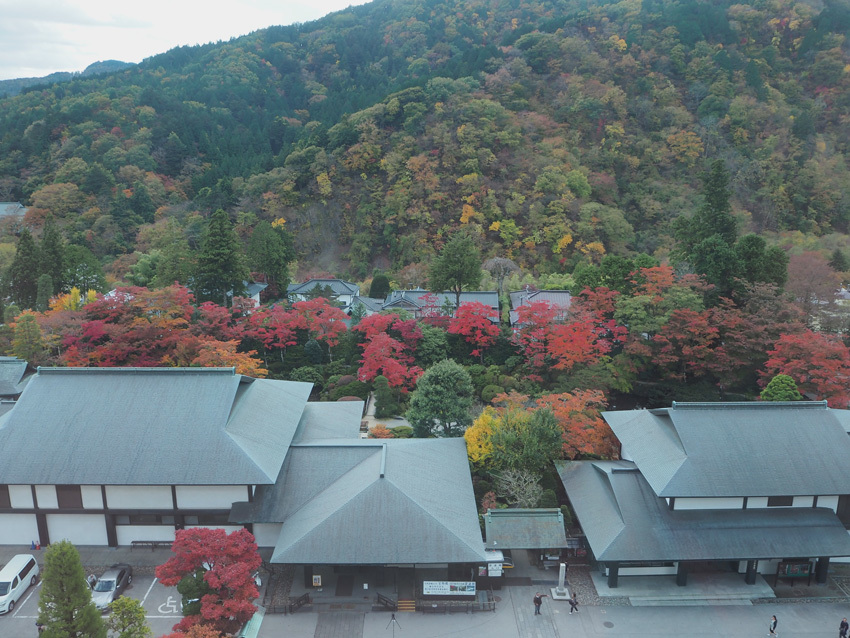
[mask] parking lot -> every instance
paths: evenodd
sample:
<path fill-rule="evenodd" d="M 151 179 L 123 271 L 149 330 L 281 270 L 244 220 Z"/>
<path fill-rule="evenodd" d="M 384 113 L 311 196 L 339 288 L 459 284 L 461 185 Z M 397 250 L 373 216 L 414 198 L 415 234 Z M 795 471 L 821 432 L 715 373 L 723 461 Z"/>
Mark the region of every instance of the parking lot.
<path fill-rule="evenodd" d="M 156 637 L 170 632 L 172 627 L 181 619 L 180 606 L 180 596 L 175 587 L 167 587 L 163 585 L 151 575 L 139 574 L 133 576 L 133 581 L 125 591 L 126 596 L 141 600 L 146 611 L 146 617 Z M 41 587 L 41 580 L 35 587 L 31 587 L 17 605 L 12 613 L 0 616 L 0 636 L 24 637 L 37 635 L 35 624 L 38 613 L 38 604 Z"/>

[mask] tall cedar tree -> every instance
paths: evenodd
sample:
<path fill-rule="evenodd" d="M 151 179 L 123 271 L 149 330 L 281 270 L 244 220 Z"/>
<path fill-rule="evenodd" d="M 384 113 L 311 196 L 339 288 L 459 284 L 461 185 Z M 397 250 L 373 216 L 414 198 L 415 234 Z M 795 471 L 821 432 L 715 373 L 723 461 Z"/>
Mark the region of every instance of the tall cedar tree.
<path fill-rule="evenodd" d="M 285 293 L 289 280 L 288 266 L 293 260 L 295 256 L 291 235 L 283 229 L 274 226 L 266 221 L 259 221 L 255 227 L 249 243 L 248 252 L 252 271 L 262 274 L 272 293 L 277 296 Z"/>
<path fill-rule="evenodd" d="M 411 396 L 410 407 L 406 415 L 418 438 L 425 438 L 435 435 L 447 437 L 462 436 L 465 430 L 472 422 L 471 412 L 474 390 L 470 376 L 467 370 L 452 360 L 447 359 L 430 367 L 417 382 L 416 387 Z"/>
<path fill-rule="evenodd" d="M 67 539 L 50 544 L 44 555 L 43 585 L 40 593 L 38 623 L 45 625 L 45 631 L 39 635 L 43 638 L 106 638 L 107 632 L 100 614 L 91 599 L 91 591 L 86 582 L 84 570 L 77 550 Z"/>
<path fill-rule="evenodd" d="M 61 234 L 52 217 L 50 215 L 46 221 L 39 246 L 41 259 L 40 273 L 49 275 L 52 279 L 52 287 L 51 296 L 57 294 L 63 290 L 65 269 L 65 244 Z"/>
<path fill-rule="evenodd" d="M 39 251 L 29 231 L 25 228 L 20 235 L 16 252 L 7 274 L 10 295 L 16 304 L 24 309 L 33 308 L 36 302 L 37 292 L 37 281 L 39 274 L 41 261 Z"/>
<path fill-rule="evenodd" d="M 245 291 L 243 282 L 249 275 L 238 238 L 225 210 L 219 209 L 210 216 L 202 241 L 198 257 L 194 285 L 194 292 L 199 301 L 214 301 L 228 306 L 228 292 L 237 297 Z"/>
<path fill-rule="evenodd" d="M 460 307 L 460 294 L 465 289 L 473 289 L 479 285 L 482 277 L 480 254 L 472 239 L 464 234 L 455 234 L 445 245 L 439 255 L 433 260 L 429 272 L 429 284 L 430 290 L 436 293 L 447 291 L 455 292 L 455 309 Z"/>

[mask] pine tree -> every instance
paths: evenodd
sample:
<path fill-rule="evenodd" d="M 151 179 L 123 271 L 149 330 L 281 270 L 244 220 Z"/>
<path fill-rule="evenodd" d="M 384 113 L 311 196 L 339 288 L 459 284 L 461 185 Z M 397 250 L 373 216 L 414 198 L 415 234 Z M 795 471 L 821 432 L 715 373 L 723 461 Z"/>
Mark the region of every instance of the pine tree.
<path fill-rule="evenodd" d="M 38 623 L 45 625 L 45 631 L 41 634 L 42 638 L 106 638 L 106 629 L 100 614 L 91 599 L 91 592 L 85 580 L 85 574 L 77 549 L 66 539 L 51 544 L 46 550 L 42 589 L 40 593 Z"/>
<path fill-rule="evenodd" d="M 63 290 L 63 278 L 65 271 L 65 243 L 59 230 L 54 222 L 53 217 L 49 216 L 46 221 L 39 247 L 41 259 L 40 273 L 50 275 L 52 282 L 51 296 L 57 294 Z"/>
<path fill-rule="evenodd" d="M 479 285 L 482 275 L 480 253 L 470 237 L 460 234 L 455 234 L 445 245 L 439 256 L 434 259 L 429 270 L 429 287 L 433 292 L 438 293 L 448 290 L 455 293 L 455 311 L 460 305 L 460 295 L 463 289 L 469 290 Z"/>
<path fill-rule="evenodd" d="M 273 293 L 277 295 L 285 294 L 289 280 L 288 265 L 295 257 L 291 236 L 285 230 L 273 226 L 265 221 L 259 221 L 255 227 L 250 239 L 248 251 L 251 269 L 256 272 L 263 274 Z"/>
<path fill-rule="evenodd" d="M 29 231 L 24 229 L 20 236 L 15 256 L 9 268 L 7 276 L 10 295 L 17 305 L 25 309 L 35 307 L 37 292 L 37 280 L 40 270 L 40 257 L 38 249 Z"/>

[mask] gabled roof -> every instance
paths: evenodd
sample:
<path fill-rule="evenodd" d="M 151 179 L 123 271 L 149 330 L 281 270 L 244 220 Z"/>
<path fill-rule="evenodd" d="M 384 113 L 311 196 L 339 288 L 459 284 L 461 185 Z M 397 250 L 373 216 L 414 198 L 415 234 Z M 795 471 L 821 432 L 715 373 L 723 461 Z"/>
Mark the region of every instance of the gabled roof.
<path fill-rule="evenodd" d="M 454 307 L 456 298 L 454 293 L 450 291 L 435 293 L 422 289 L 392 291 L 385 301 L 383 308 L 397 307 L 422 308 L 427 304 L 426 296 L 433 294 L 436 299 L 435 303 L 438 308 L 448 304 Z M 460 304 L 478 302 L 498 310 L 498 293 L 494 291 L 462 291 L 460 297 Z"/>
<path fill-rule="evenodd" d="M 846 431 L 846 411 L 829 409 L 825 402 L 674 403 L 672 407 L 663 409 L 604 412 L 603 416 L 621 442 L 624 458 L 632 459 L 657 495 L 667 497 L 713 497 L 850 494 L 850 475 L 836 469 L 845 466 L 850 455 L 850 439 Z"/>
<path fill-rule="evenodd" d="M 39 368 L 13 408 L 0 418 L 0 484 L 213 485 L 263 484 L 275 482 L 299 422 L 312 384 L 255 379 L 235 374 L 234 368 Z"/>
<path fill-rule="evenodd" d="M 359 287 L 353 283 L 337 279 L 311 279 L 301 283 L 294 283 L 289 285 L 287 289 L 288 294 L 304 294 L 309 292 L 317 286 L 321 288 L 329 287 L 335 295 L 359 295 Z"/>
<path fill-rule="evenodd" d="M 563 515 L 559 509 L 551 508 L 525 509 L 516 508 L 512 509 L 490 509 L 484 516 L 487 547 L 493 549 L 532 549 L 559 548 L 567 546 Z"/>
<path fill-rule="evenodd" d="M 850 556 L 850 537 L 833 511 L 827 508 L 717 509 L 709 510 L 670 510 L 665 499 L 657 496 L 633 463 L 622 461 L 595 461 L 573 462 L 556 461 L 556 467 L 597 561 L 657 561 L 769 559 L 799 556 Z"/>
<path fill-rule="evenodd" d="M 6 397 L 13 396 L 20 394 L 25 386 L 29 378 L 24 378 L 28 365 L 27 361 L 22 360 L 15 357 L 0 357 L 0 396 Z"/>
<path fill-rule="evenodd" d="M 352 307 L 359 304 L 364 306 L 368 313 L 376 313 L 381 311 L 384 306 L 384 299 L 356 296 L 352 303 Z"/>
<path fill-rule="evenodd" d="M 344 439 L 355 440 L 360 438 L 360 423 L 364 410 L 364 401 L 338 401 L 336 402 L 315 402 L 306 404 L 302 417 L 292 441 L 294 444 L 331 439 Z"/>
<path fill-rule="evenodd" d="M 519 307 L 541 302 L 546 302 L 552 307 L 558 309 L 556 316 L 556 320 L 566 320 L 571 303 L 572 296 L 570 292 L 565 290 L 534 290 L 526 288 L 522 290 L 509 293 L 511 308 L 512 308 L 509 314 L 511 326 L 517 324 L 519 320 L 519 315 L 517 311 Z"/>
<path fill-rule="evenodd" d="M 424 439 L 420 440 L 364 440 L 294 445 L 276 486 L 259 487 L 252 503 L 235 504 L 230 518 L 235 522 L 283 522 L 271 562 L 305 564 L 370 564 L 482 562 L 486 560 L 468 466 L 465 442 L 461 439 Z"/>
<path fill-rule="evenodd" d="M 0 202 L 0 217 L 19 217 L 25 215 L 28 209 L 19 202 Z"/>

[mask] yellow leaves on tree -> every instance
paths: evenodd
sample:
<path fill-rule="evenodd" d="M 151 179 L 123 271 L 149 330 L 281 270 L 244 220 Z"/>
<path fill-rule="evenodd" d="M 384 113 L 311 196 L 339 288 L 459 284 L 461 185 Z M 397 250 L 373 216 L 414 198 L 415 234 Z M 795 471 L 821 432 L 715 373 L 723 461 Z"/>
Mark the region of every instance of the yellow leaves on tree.
<path fill-rule="evenodd" d="M 470 462 L 474 465 L 479 466 L 488 460 L 493 451 L 493 447 L 490 438 L 494 430 L 497 417 L 496 411 L 488 406 L 465 432 L 464 436 L 467 446 L 468 455 Z"/>
<path fill-rule="evenodd" d="M 672 134 L 667 137 L 667 143 L 674 158 L 689 167 L 692 167 L 704 153 L 704 146 L 700 137 L 695 133 L 691 131 L 679 131 Z"/>
<path fill-rule="evenodd" d="M 467 224 L 474 216 L 478 214 L 476 210 L 472 206 L 468 204 L 464 204 L 462 208 L 462 214 L 460 220 L 461 224 Z"/>

